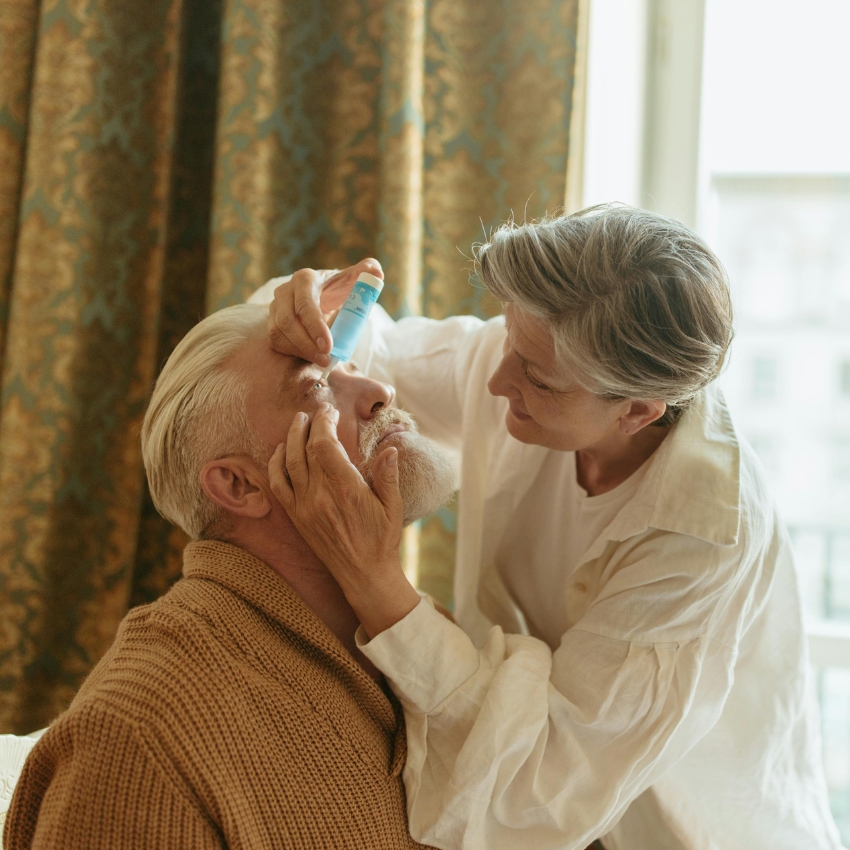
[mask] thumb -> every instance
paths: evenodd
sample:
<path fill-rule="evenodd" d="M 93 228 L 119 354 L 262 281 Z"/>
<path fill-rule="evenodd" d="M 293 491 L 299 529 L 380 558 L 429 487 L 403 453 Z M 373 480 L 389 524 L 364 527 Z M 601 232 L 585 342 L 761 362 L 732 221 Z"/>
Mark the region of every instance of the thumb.
<path fill-rule="evenodd" d="M 400 526 L 403 518 L 403 505 L 399 485 L 398 448 L 392 447 L 383 452 L 376 460 L 373 476 L 373 487 L 388 514 L 389 519 Z"/>

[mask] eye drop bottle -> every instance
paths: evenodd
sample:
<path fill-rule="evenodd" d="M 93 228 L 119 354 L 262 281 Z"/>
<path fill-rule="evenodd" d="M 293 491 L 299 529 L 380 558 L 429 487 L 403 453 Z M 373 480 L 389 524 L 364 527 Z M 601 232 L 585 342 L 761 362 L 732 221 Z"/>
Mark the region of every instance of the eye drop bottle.
<path fill-rule="evenodd" d="M 334 321 L 331 329 L 333 344 L 330 363 L 322 372 L 322 379 L 326 378 L 339 362 L 346 362 L 350 360 L 364 330 L 368 316 L 384 285 L 383 281 L 371 274 L 362 272 L 358 277 L 350 294 Z"/>

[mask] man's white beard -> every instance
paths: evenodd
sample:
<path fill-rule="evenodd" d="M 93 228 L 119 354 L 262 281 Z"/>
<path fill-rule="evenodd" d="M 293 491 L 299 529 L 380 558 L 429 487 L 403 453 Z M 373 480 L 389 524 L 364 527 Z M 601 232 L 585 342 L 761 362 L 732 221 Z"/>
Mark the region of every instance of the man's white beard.
<path fill-rule="evenodd" d="M 408 430 L 394 435 L 380 446 L 380 451 L 392 444 L 398 449 L 399 487 L 404 508 L 404 524 L 408 525 L 440 508 L 450 500 L 455 490 L 455 478 L 454 471 L 448 459 L 431 440 L 419 434 L 415 421 L 409 414 L 396 408 L 382 408 L 375 414 L 361 433 L 359 443 L 362 460 L 358 468 L 369 486 L 373 487 L 374 478 L 373 471 L 375 457 L 379 452 L 378 442 L 387 428 L 394 424 L 403 424 Z"/>

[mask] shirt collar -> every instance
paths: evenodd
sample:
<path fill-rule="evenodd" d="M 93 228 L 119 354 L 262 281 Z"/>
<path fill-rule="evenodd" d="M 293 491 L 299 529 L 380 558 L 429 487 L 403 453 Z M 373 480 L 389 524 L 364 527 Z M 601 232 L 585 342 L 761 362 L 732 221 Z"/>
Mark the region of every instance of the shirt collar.
<path fill-rule="evenodd" d="M 624 508 L 606 536 L 610 539 L 625 539 L 651 527 L 695 537 L 716 545 L 731 546 L 737 544 L 740 524 L 740 447 L 720 388 L 712 386 L 702 392 L 657 450 L 645 477 L 631 503 Z"/>
<path fill-rule="evenodd" d="M 600 555 L 606 540 L 622 541 L 653 528 L 692 536 L 716 545 L 731 546 L 737 544 L 740 519 L 740 448 L 720 387 L 711 385 L 700 393 L 650 459 L 646 475 L 634 495 L 586 553 L 583 561 Z M 500 452 L 491 459 L 491 475 L 499 483 L 484 506 L 490 527 L 500 527 L 531 486 L 551 450 L 535 445 L 522 444 L 510 436 Z M 497 543 L 495 539 L 481 549 L 485 565 L 493 557 Z"/>

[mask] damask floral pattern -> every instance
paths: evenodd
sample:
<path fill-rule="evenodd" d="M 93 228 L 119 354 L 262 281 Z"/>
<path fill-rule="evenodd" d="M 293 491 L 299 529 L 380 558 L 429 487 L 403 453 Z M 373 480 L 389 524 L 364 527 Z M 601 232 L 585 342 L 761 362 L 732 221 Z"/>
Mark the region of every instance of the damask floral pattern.
<path fill-rule="evenodd" d="M 338 267 L 369 255 L 381 259 L 389 281 L 381 300 L 394 315 L 490 314 L 498 308 L 468 281 L 471 245 L 507 216 L 535 215 L 563 204 L 575 50 L 576 0 L 87 0 L 0 0 L 0 334 L 2 366 L 0 409 L 0 722 L 4 731 L 25 732 L 47 723 L 66 703 L 108 646 L 127 607 L 156 597 L 178 576 L 183 535 L 158 518 L 144 489 L 137 434 L 155 374 L 175 343 L 203 313 L 240 300 L 269 277 L 305 266 Z M 425 523 L 419 548 L 421 583 L 446 601 L 451 585 L 453 514 L 448 510 Z"/>

